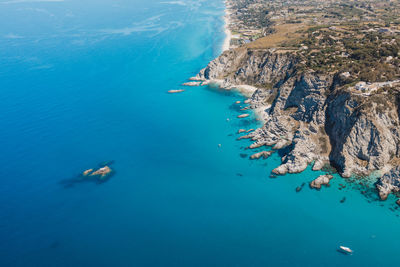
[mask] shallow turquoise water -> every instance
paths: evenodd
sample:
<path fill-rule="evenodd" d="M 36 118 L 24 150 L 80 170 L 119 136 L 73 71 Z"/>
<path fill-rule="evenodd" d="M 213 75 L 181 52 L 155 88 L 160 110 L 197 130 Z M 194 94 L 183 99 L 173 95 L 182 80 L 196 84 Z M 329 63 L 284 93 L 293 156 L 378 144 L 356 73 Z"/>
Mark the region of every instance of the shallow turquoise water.
<path fill-rule="evenodd" d="M 281 162 L 277 154 L 266 161 L 251 161 L 239 155 L 251 153 L 244 149 L 250 142 L 236 140 L 238 128 L 253 128 L 257 124 L 254 119 L 239 120 L 235 101 L 243 99 L 240 95 L 207 87 L 189 88 L 182 94 L 169 95 L 166 90 L 183 88 L 179 85 L 195 74 L 220 52 L 223 39 L 223 2 L 214 0 L 165 2 L 152 0 L 90 1 L 81 2 L 74 0 L 60 2 L 14 1 L 1 0 L 0 9 L 0 128 L 1 152 L 0 221 L 0 266 L 229 266 L 384 266 L 398 263 L 397 251 L 400 246 L 399 217 L 389 209 L 390 203 L 371 202 L 357 191 L 349 188 L 338 190 L 338 184 L 346 182 L 336 176 L 333 185 L 318 192 L 305 187 L 299 194 L 294 191 L 296 187 L 315 178 L 319 174 L 308 170 L 303 173 L 271 179 L 268 173 Z M 62 182 L 67 179 L 74 179 L 81 171 L 112 159 L 115 173 L 107 183 L 75 183 L 66 189 Z M 346 256 L 335 251 L 339 245 L 347 245 L 355 250 L 354 256 Z M 346 196 L 345 204 L 339 201 Z"/>

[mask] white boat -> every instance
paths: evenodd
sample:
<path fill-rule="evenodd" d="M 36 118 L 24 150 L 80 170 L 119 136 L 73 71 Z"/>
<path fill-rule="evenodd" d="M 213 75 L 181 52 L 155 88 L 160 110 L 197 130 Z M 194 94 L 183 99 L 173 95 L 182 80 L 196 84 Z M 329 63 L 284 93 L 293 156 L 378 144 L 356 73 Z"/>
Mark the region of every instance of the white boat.
<path fill-rule="evenodd" d="M 353 250 L 349 248 L 344 246 L 340 246 L 340 250 L 346 253 L 352 254 L 353 252 Z"/>

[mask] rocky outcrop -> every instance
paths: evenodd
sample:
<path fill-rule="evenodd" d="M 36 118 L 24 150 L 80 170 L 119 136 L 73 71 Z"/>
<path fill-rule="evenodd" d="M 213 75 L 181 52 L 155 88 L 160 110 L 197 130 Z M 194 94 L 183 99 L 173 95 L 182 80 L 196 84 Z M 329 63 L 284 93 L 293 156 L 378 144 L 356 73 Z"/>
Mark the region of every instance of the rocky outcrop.
<path fill-rule="evenodd" d="M 104 166 L 89 174 L 89 176 L 98 176 L 102 178 L 104 178 L 108 176 L 112 171 L 110 167 L 106 166 Z"/>
<path fill-rule="evenodd" d="M 237 118 L 245 118 L 251 115 L 249 114 L 240 114 L 242 115 L 238 115 Z"/>
<path fill-rule="evenodd" d="M 333 165 L 343 177 L 348 177 L 354 174 L 368 175 L 373 171 L 389 168 L 396 162 L 400 162 L 399 88 L 391 88 L 389 92 L 382 90 L 368 96 L 357 93 L 344 86 L 341 75 L 333 73 L 318 73 L 312 70 L 298 69 L 298 58 L 295 53 L 282 53 L 266 49 L 257 49 L 240 48 L 226 51 L 197 74 L 196 79 L 206 81 L 218 81 L 219 85 L 225 88 L 233 88 L 239 85 L 250 85 L 256 88 L 246 102 L 264 122 L 262 127 L 240 138 L 254 141 L 248 148 L 256 148 L 267 146 L 279 151 L 282 156 L 282 163 L 273 170 L 274 174 L 296 173 L 304 170 L 313 162 L 313 170 L 319 170 L 328 164 Z"/>
<path fill-rule="evenodd" d="M 324 185 L 326 186 L 329 185 L 330 180 L 334 177 L 331 175 L 322 175 L 320 176 L 311 182 L 310 183 L 310 187 L 316 189 L 321 189 L 321 186 Z"/>
<path fill-rule="evenodd" d="M 169 90 L 168 93 L 172 94 L 184 92 L 186 90 L 180 89 L 176 89 L 178 90 Z"/>
<path fill-rule="evenodd" d="M 201 84 L 201 82 L 195 81 L 191 81 L 193 82 L 188 82 L 181 84 L 184 86 L 200 86 Z"/>
<path fill-rule="evenodd" d="M 261 151 L 263 152 L 259 152 L 250 156 L 250 159 L 260 159 L 262 156 L 265 160 L 266 159 L 274 152 L 272 151 Z"/>
<path fill-rule="evenodd" d="M 400 167 L 396 167 L 391 170 L 382 176 L 379 180 L 376 185 L 376 187 L 379 193 L 381 200 L 386 200 L 389 194 L 392 193 L 399 192 L 400 190 Z"/>

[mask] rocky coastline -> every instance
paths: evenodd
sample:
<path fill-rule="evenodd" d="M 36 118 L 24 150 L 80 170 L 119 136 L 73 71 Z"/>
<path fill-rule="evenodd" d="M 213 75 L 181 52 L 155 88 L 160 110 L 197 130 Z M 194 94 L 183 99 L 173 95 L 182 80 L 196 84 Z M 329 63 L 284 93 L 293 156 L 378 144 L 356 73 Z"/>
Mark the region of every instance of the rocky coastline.
<path fill-rule="evenodd" d="M 190 78 L 202 85 L 215 84 L 228 90 L 235 89 L 248 98 L 245 102 L 263 122 L 263 126 L 239 138 L 253 140 L 248 149 L 269 147 L 273 150 L 253 154 L 252 159 L 267 157 L 275 151 L 279 151 L 283 154 L 280 165 L 273 170 L 273 174 L 300 173 L 312 164 L 312 170 L 320 170 L 327 166 L 333 167 L 344 178 L 356 175 L 367 176 L 375 172 L 381 173 L 381 178 L 377 179 L 376 188 L 381 199 L 385 200 L 390 193 L 400 192 L 400 168 L 396 167 L 400 160 L 400 128 L 399 111 L 400 87 L 393 88 L 390 93 L 378 90 L 371 97 L 352 91 L 345 84 L 346 74 L 335 72 L 317 72 L 312 69 L 301 68 L 302 61 L 296 53 L 274 49 L 256 49 L 243 46 L 224 51 L 220 56 L 212 61 L 194 77 Z M 316 188 L 325 182 L 329 183 L 331 177 L 325 176 L 313 184 Z M 249 114 L 238 115 L 239 119 Z"/>

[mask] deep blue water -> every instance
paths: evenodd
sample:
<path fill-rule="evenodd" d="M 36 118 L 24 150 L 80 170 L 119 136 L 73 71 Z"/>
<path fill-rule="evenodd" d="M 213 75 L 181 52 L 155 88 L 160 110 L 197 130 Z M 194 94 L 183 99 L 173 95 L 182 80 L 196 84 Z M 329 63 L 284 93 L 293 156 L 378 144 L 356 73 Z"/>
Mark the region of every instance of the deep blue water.
<path fill-rule="evenodd" d="M 244 149 L 250 142 L 236 140 L 238 128 L 254 128 L 257 124 L 254 118 L 237 120 L 238 111 L 233 102 L 244 99 L 233 92 L 224 92 L 210 87 L 188 88 L 184 93 L 171 95 L 165 91 L 183 88 L 179 85 L 195 74 L 220 52 L 224 36 L 222 16 L 224 7 L 222 0 L 189 0 L 165 2 L 158 0 L 95 0 L 88 1 L 0 0 L 0 163 L 0 266 L 373 266 L 398 265 L 400 241 L 399 212 L 390 210 L 393 198 L 386 203 L 372 202 L 349 186 L 340 192 L 338 184 L 347 182 L 336 176 L 331 187 L 320 191 L 310 190 L 306 185 L 300 193 L 295 192 L 296 187 L 315 178 L 319 174 L 308 170 L 303 173 L 271 179 L 268 173 L 281 162 L 277 155 L 263 161 L 251 161 L 243 157 L 252 153 Z M 77 177 L 84 170 L 112 160 L 115 173 L 106 183 L 74 183 L 67 188 L 64 182 Z M 339 245 L 347 245 L 355 250 L 354 256 L 346 256 L 335 251 Z M 346 196 L 345 204 L 338 202 Z"/>

